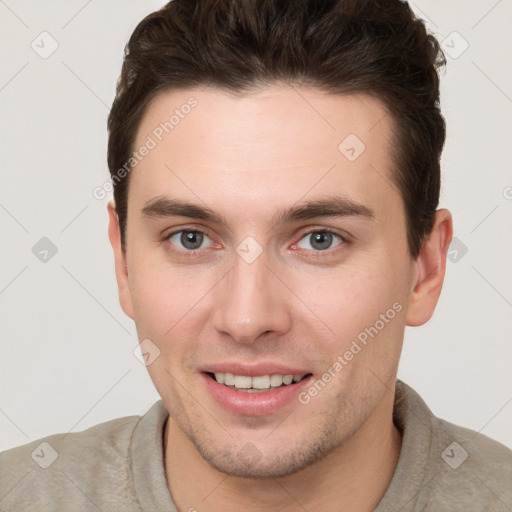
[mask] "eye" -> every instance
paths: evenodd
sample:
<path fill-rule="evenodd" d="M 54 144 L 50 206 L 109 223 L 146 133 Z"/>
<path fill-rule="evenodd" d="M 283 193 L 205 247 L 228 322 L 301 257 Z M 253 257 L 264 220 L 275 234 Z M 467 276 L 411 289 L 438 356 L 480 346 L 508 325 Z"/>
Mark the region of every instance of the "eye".
<path fill-rule="evenodd" d="M 329 249 L 337 246 L 346 241 L 344 239 L 342 236 L 328 230 L 317 230 L 306 234 L 299 242 L 297 246 L 304 249 L 309 249 L 312 247 L 314 251 L 325 251 Z M 333 246 L 333 241 L 337 238 L 340 241 Z M 309 243 L 310 247 L 306 247 Z"/>
<path fill-rule="evenodd" d="M 164 238 L 169 241 L 174 245 L 178 245 L 178 248 L 181 243 L 181 249 L 187 251 L 187 252 L 201 249 L 208 246 L 203 246 L 203 242 L 209 240 L 212 242 L 210 238 L 204 233 L 200 231 L 192 230 L 182 230 L 175 232 L 171 233 Z"/>

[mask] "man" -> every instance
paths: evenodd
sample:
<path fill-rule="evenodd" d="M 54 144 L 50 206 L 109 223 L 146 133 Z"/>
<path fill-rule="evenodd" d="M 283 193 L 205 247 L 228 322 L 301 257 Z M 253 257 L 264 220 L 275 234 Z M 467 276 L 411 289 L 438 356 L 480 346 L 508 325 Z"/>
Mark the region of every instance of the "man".
<path fill-rule="evenodd" d="M 176 0 L 141 21 L 129 41 L 116 96 L 109 118 L 109 165 L 116 199 L 108 207 L 120 302 L 126 314 L 134 320 L 150 376 L 162 399 L 144 416 L 116 419 L 80 433 L 52 436 L 2 454 L 2 510 L 81 510 L 278 511 L 512 510 L 512 452 L 491 439 L 435 417 L 418 395 L 396 377 L 405 326 L 419 326 L 430 320 L 441 291 L 453 226 L 448 210 L 437 210 L 440 184 L 439 161 L 446 129 L 440 112 L 437 67 L 443 63 L 438 44 L 407 6 L 398 0 L 251 0 Z M 37 456 L 48 464 L 34 464 Z"/>

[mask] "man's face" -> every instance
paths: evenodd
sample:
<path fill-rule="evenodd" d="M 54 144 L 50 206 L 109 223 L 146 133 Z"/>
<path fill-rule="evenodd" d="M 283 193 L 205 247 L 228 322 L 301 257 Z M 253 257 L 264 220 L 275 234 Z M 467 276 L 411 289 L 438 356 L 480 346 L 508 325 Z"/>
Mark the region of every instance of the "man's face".
<path fill-rule="evenodd" d="M 151 104 L 139 128 L 134 150 L 148 143 L 148 136 L 157 143 L 131 172 L 128 202 L 127 239 L 127 292 L 121 296 L 123 308 L 134 319 L 140 340 L 149 339 L 156 358 L 147 369 L 172 418 L 214 468 L 239 476 L 280 476 L 299 470 L 336 448 L 365 424 L 377 419 L 394 383 L 402 343 L 407 306 L 416 267 L 408 252 L 403 202 L 391 179 L 393 149 L 390 118 L 382 103 L 365 95 L 331 95 L 311 89 L 273 86 L 240 98 L 214 89 L 164 92 Z M 259 387 L 279 384 L 279 375 L 306 375 L 300 382 L 259 390 L 238 390 L 215 381 L 213 373 L 238 375 L 234 385 Z M 195 217 L 194 212 L 154 207 L 158 199 L 191 204 L 215 214 L 218 218 Z M 307 203 L 338 200 L 327 216 L 310 208 L 298 213 Z M 180 112 L 168 134 L 160 128 L 178 108 Z"/>

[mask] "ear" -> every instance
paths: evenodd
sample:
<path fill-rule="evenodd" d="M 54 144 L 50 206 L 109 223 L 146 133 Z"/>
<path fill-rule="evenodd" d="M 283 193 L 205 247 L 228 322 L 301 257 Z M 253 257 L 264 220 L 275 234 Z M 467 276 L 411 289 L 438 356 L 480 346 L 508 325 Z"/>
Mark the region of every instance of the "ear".
<path fill-rule="evenodd" d="M 122 309 L 130 318 L 134 319 L 133 307 L 129 285 L 127 264 L 126 255 L 121 244 L 121 232 L 118 215 L 116 211 L 114 201 L 110 201 L 107 207 L 109 218 L 109 237 L 114 253 L 116 278 L 118 287 L 119 298 Z"/>
<path fill-rule="evenodd" d="M 453 231 L 452 218 L 449 210 L 441 209 L 436 212 L 435 224 L 430 234 L 424 243 L 415 263 L 416 264 L 406 319 L 406 325 L 411 326 L 419 326 L 425 324 L 432 316 L 440 295 L 445 275 L 447 252 L 452 239 Z"/>

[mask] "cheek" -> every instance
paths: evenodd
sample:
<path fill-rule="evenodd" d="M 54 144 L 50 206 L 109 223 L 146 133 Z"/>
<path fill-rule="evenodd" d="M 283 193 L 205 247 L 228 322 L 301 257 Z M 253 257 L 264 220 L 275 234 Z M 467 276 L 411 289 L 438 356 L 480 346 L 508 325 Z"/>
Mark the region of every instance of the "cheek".
<path fill-rule="evenodd" d="M 385 312 L 401 295 L 401 285 L 393 278 L 389 269 L 385 271 L 372 265 L 365 265 L 360 264 L 349 267 L 342 267 L 329 273 L 312 272 L 308 275 L 304 275 L 297 277 L 302 284 L 298 293 L 303 298 L 305 303 L 323 319 L 332 325 L 334 331 L 348 332 L 355 327 L 360 327 L 372 320 L 377 320 L 380 314 Z"/>
<path fill-rule="evenodd" d="M 140 337 L 154 339 L 164 351 L 170 346 L 176 345 L 168 342 L 176 338 L 184 341 L 188 332 L 197 331 L 203 322 L 198 320 L 198 315 L 204 315 L 205 299 L 218 279 L 217 273 L 212 270 L 195 268 L 191 265 L 177 265 L 169 263 L 161 251 L 154 251 L 154 256 L 149 250 L 143 255 L 133 257 L 131 261 L 130 287 L 137 329 Z"/>
<path fill-rule="evenodd" d="M 160 339 L 175 324 L 177 320 L 185 314 L 183 310 L 189 302 L 187 294 L 192 292 L 181 284 L 177 273 L 170 273 L 168 268 L 164 269 L 156 265 L 152 265 L 148 258 L 135 259 L 131 265 L 130 286 L 137 328 L 145 336 Z"/>
<path fill-rule="evenodd" d="M 334 270 L 326 275 L 318 272 L 300 277 L 302 284 L 300 294 L 304 301 L 328 329 L 324 338 L 324 350 L 329 351 L 329 359 L 332 363 L 349 351 L 346 359 L 351 361 L 343 371 L 346 377 L 363 366 L 386 369 L 386 375 L 390 368 L 395 366 L 400 353 L 405 321 L 405 310 L 406 288 L 402 272 L 397 272 L 396 266 L 399 262 L 380 256 L 372 261 L 361 262 Z"/>

